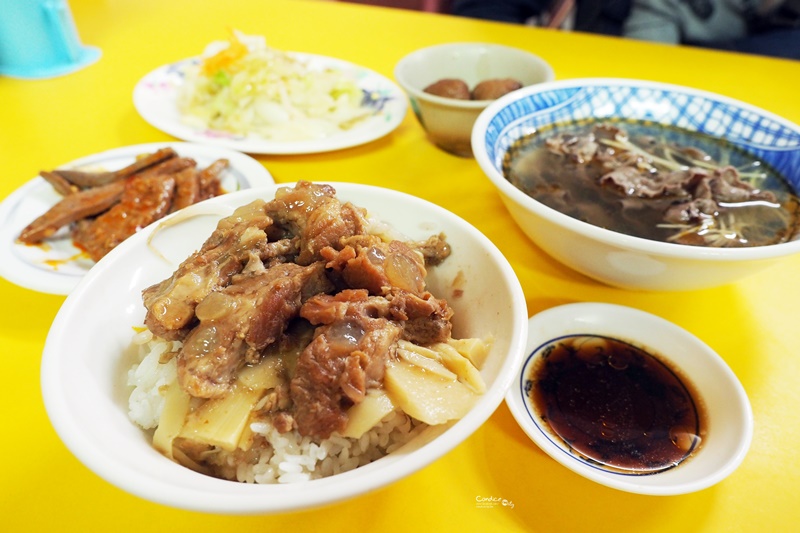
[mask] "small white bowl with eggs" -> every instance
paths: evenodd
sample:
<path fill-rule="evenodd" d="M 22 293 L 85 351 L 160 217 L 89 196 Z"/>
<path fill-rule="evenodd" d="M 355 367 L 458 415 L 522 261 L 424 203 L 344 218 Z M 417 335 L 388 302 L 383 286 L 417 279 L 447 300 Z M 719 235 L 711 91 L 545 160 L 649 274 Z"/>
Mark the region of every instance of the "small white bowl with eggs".
<path fill-rule="evenodd" d="M 523 87 L 554 80 L 553 68 L 538 55 L 522 49 L 492 43 L 470 42 L 456 42 L 436 45 L 416 50 L 401 58 L 394 69 L 394 77 L 407 94 L 415 114 L 431 142 L 447 152 L 464 157 L 472 157 L 470 138 L 473 126 L 478 116 L 494 99 L 478 97 L 478 99 L 447 97 L 427 92 L 426 88 L 442 80 L 459 81 L 472 93 L 478 84 L 491 80 L 515 80 Z"/>

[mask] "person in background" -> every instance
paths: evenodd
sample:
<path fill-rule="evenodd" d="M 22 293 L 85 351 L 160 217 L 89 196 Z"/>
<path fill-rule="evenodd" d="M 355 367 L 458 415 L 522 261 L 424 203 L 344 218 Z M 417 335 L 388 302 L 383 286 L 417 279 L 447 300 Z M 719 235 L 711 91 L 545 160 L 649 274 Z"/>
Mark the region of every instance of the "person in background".
<path fill-rule="evenodd" d="M 800 59 L 800 1 L 784 0 L 634 0 L 630 13 L 623 26 L 623 36 L 642 40 L 674 44 L 684 44 L 793 59 Z"/>
<path fill-rule="evenodd" d="M 553 25 L 550 13 L 564 0 L 454 0 L 451 13 L 455 15 L 499 21 L 542 26 L 556 26 L 563 29 L 626 37 L 663 43 L 682 44 L 791 59 L 800 59 L 800 0 L 640 0 L 576 1 L 572 14 L 564 21 Z"/>
<path fill-rule="evenodd" d="M 541 26 L 556 26 L 564 29 L 610 35 L 621 35 L 623 24 L 627 17 L 632 4 L 632 0 L 580 1 L 575 2 L 575 9 L 564 19 L 553 20 L 553 16 L 558 9 L 554 5 L 560 5 L 561 1 L 543 0 L 455 0 L 452 7 L 452 14 L 462 16 L 481 19 Z"/>

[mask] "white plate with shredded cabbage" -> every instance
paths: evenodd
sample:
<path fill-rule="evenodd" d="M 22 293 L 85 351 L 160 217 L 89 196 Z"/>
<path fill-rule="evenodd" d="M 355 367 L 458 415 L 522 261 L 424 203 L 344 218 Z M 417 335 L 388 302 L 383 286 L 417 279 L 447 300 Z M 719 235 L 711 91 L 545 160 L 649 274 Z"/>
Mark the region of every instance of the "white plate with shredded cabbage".
<path fill-rule="evenodd" d="M 202 55 L 163 66 L 144 76 L 136 86 L 133 93 L 134 105 L 141 116 L 154 127 L 183 140 L 212 144 L 254 154 L 301 154 L 331 151 L 359 145 L 378 139 L 393 131 L 405 117 L 408 105 L 403 91 L 387 78 L 366 68 L 341 60 L 324 56 L 294 52 L 284 52 L 267 47 L 263 38 L 236 33 L 227 41 L 217 41 L 210 44 Z"/>

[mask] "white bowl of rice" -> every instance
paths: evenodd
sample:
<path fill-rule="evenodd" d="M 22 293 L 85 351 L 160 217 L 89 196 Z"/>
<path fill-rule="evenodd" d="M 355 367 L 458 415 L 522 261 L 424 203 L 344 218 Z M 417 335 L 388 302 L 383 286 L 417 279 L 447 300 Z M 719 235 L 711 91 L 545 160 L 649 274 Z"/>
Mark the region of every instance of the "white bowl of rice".
<path fill-rule="evenodd" d="M 98 263 L 68 297 L 52 324 L 43 353 L 41 383 L 46 410 L 58 435 L 77 458 L 106 481 L 141 498 L 177 508 L 221 514 L 264 514 L 311 508 L 355 497 L 403 478 L 438 459 L 467 438 L 489 418 L 502 401 L 520 365 L 527 336 L 528 319 L 524 294 L 511 266 L 495 246 L 470 224 L 440 207 L 403 193 L 364 185 L 336 183 L 336 198 L 362 208 L 400 234 L 417 242 L 443 233 L 452 252 L 443 262 L 428 269 L 426 289 L 452 307 L 452 339 L 489 339 L 491 347 L 479 367 L 479 378 L 486 386 L 469 410 L 458 419 L 435 425 L 422 424 L 408 416 L 386 415 L 379 425 L 353 439 L 335 433 L 324 439 L 305 437 L 294 431 L 279 432 L 268 424 L 251 423 L 246 431 L 259 433 L 270 442 L 271 450 L 230 470 L 238 482 L 200 473 L 169 459 L 153 446 L 153 429 L 142 429 L 148 419 L 159 418 L 158 406 L 172 377 L 164 364 L 155 372 L 159 356 L 141 359 L 147 350 L 171 350 L 169 343 L 155 341 L 141 328 L 146 314 L 141 291 L 169 277 L 183 260 L 200 248 L 220 220 L 254 199 L 272 200 L 279 189 L 290 185 L 276 185 L 234 193 L 195 205 L 137 233 Z"/>

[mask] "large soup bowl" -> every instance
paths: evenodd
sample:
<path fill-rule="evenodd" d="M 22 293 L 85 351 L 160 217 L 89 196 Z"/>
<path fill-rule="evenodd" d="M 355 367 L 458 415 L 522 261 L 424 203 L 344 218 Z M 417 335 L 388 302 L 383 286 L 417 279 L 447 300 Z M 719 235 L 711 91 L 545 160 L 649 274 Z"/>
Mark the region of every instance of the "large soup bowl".
<path fill-rule="evenodd" d="M 498 100 L 486 108 L 477 120 L 472 133 L 472 146 L 477 162 L 496 188 L 514 220 L 532 241 L 551 256 L 580 273 L 610 285 L 633 290 L 671 291 L 703 289 L 731 283 L 800 251 L 800 240 L 796 234 L 790 242 L 747 248 L 712 248 L 655 241 L 619 233 L 572 218 L 538 202 L 510 183 L 503 175 L 503 158 L 509 148 L 520 138 L 542 127 L 581 119 L 616 118 L 652 121 L 723 138 L 772 166 L 787 179 L 795 192 L 800 191 L 800 126 L 781 117 L 743 102 L 708 92 L 662 83 L 621 79 L 574 79 L 541 84 L 521 89 Z"/>
<path fill-rule="evenodd" d="M 453 337 L 491 337 L 495 340 L 481 370 L 487 391 L 462 419 L 445 425 L 430 427 L 398 450 L 368 465 L 323 479 L 279 485 L 237 483 L 209 477 L 172 462 L 153 448 L 150 435 L 129 420 L 126 374 L 131 362 L 125 356 L 135 328 L 144 318 L 141 290 L 171 275 L 179 262 L 199 247 L 223 216 L 258 198 L 273 199 L 279 185 L 251 189 L 221 196 L 185 209 L 134 235 L 97 263 L 67 298 L 48 333 L 42 361 L 41 384 L 46 410 L 54 428 L 69 450 L 92 471 L 112 484 L 142 498 L 172 507 L 223 514 L 252 514 L 284 512 L 329 504 L 382 487 L 414 472 L 447 453 L 481 426 L 499 406 L 521 363 L 527 336 L 527 315 L 525 299 L 519 282 L 506 259 L 484 235 L 459 217 L 431 203 L 400 192 L 358 184 L 335 183 L 338 199 L 359 205 L 414 241 L 444 232 L 453 252 L 443 263 L 430 269 L 428 280 L 431 292 L 445 298 L 455 311 Z"/>

